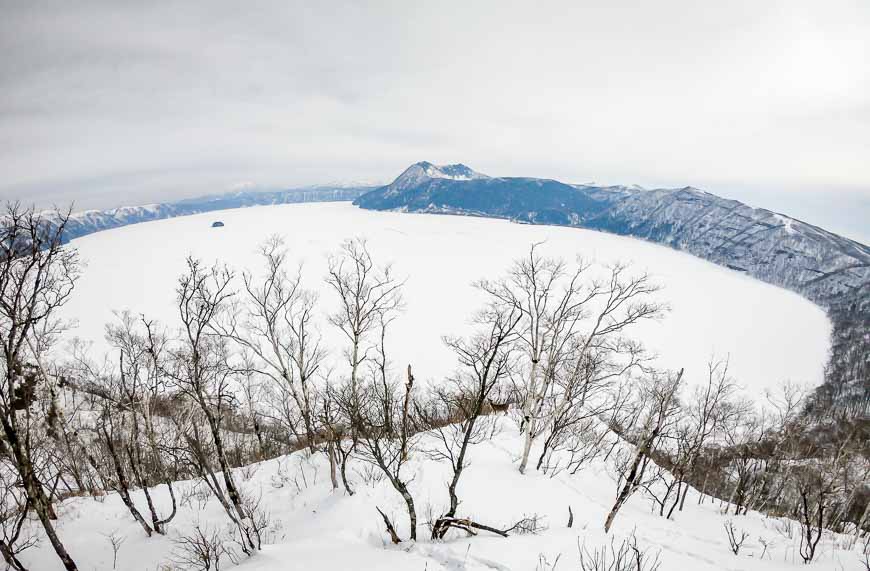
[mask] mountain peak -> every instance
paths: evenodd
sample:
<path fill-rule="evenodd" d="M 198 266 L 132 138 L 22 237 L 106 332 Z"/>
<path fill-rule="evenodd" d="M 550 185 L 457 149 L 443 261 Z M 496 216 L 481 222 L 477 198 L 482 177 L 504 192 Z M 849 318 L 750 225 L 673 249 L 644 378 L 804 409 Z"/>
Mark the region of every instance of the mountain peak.
<path fill-rule="evenodd" d="M 427 161 L 421 161 L 410 166 L 389 185 L 390 190 L 399 191 L 415 187 L 431 179 L 443 179 L 464 181 L 471 180 L 489 178 L 488 176 L 478 172 L 461 163 L 444 165 L 436 165 Z"/>

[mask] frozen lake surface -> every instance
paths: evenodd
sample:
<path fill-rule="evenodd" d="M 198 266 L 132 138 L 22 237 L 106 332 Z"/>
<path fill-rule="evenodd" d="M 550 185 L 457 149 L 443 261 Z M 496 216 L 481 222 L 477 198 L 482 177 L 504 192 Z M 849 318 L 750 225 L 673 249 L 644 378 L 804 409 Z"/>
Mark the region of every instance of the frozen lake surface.
<path fill-rule="evenodd" d="M 365 237 L 376 261 L 392 263 L 398 276 L 406 276 L 406 312 L 394 323 L 390 355 L 397 369 L 411 362 L 418 379 L 440 380 L 454 369 L 455 361 L 440 339 L 443 335 L 468 333 L 468 319 L 482 299 L 470 285 L 477 279 L 499 277 L 514 258 L 526 254 L 531 243 L 545 241 L 543 253 L 572 260 L 578 255 L 603 263 L 628 261 L 639 271 L 648 271 L 664 288 L 657 296 L 672 308 L 663 320 L 638 325 L 633 334 L 659 356 L 658 365 L 672 368 L 685 367 L 688 380 L 701 382 L 710 356 L 729 357 L 731 374 L 755 396 L 785 380 L 819 385 L 828 349 L 830 323 L 821 309 L 795 294 L 665 247 L 630 238 L 571 228 L 525 225 L 484 218 L 365 211 L 346 203 L 311 203 L 230 210 L 133 225 L 91 235 L 72 241 L 87 265 L 73 297 L 65 309 L 65 316 L 79 322 L 72 334 L 94 343 L 94 353 L 104 352 L 103 329 L 115 310 L 129 309 L 176 327 L 175 286 L 189 253 L 209 263 L 219 260 L 238 270 L 260 271 L 259 245 L 272 234 L 283 235 L 293 262 L 303 262 L 306 287 L 321 292 L 321 325 L 327 345 L 334 347 L 339 340 L 324 318 L 334 305 L 331 292 L 325 289 L 326 258 L 345 238 Z M 224 221 L 224 228 L 211 228 L 215 220 Z"/>

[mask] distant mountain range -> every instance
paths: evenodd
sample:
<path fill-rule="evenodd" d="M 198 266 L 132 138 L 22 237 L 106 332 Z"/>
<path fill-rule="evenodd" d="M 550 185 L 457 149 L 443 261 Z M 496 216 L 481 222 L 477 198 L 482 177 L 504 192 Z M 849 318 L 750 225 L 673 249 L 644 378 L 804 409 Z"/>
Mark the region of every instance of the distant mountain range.
<path fill-rule="evenodd" d="M 354 203 L 367 209 L 458 214 L 503 218 L 525 223 L 566 225 L 637 237 L 689 252 L 699 257 L 800 293 L 824 306 L 870 284 L 870 247 L 787 216 L 691 188 L 645 190 L 639 187 L 575 185 L 547 179 L 500 177 L 489 177 L 461 164 L 440 166 L 421 161 L 411 166 L 390 184 L 361 195 Z"/>
<path fill-rule="evenodd" d="M 142 222 L 215 211 L 261 205 L 270 205 L 309 202 L 350 201 L 375 188 L 371 186 L 321 186 L 277 191 L 242 191 L 140 206 L 130 206 L 104 210 L 91 210 L 73 213 L 68 219 L 63 238 L 69 240 L 99 231 Z"/>

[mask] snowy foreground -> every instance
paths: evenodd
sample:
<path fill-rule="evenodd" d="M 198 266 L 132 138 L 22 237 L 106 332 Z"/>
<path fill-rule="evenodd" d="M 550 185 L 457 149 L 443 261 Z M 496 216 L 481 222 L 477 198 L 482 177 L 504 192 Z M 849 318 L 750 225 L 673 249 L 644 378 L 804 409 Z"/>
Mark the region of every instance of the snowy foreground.
<path fill-rule="evenodd" d="M 259 271 L 258 246 L 272 233 L 284 236 L 292 261 L 304 263 L 305 286 L 320 291 L 323 314 L 332 309 L 332 300 L 322 281 L 326 271 L 326 256 L 335 252 L 342 240 L 358 236 L 366 238 L 376 262 L 392 262 L 398 276 L 408 276 L 405 288 L 406 312 L 396 321 L 389 344 L 394 363 L 412 363 L 419 380 L 438 380 L 453 372 L 455 359 L 440 341 L 443 335 L 468 333 L 468 318 L 482 300 L 470 285 L 474 280 L 501 276 L 512 260 L 527 253 L 531 243 L 546 241 L 541 252 L 573 261 L 579 255 L 603 264 L 619 261 L 632 262 L 637 271 L 648 271 L 664 288 L 658 297 L 672 308 L 664 319 L 639 325 L 631 334 L 660 356 L 659 367 L 685 368 L 689 384 L 703 379 L 710 356 L 730 358 L 730 374 L 756 396 L 786 380 L 813 385 L 821 383 L 831 325 L 822 310 L 797 295 L 668 248 L 630 238 L 571 228 L 523 225 L 494 219 L 365 211 L 346 203 L 288 205 L 231 210 L 145 223 L 93 234 L 73 241 L 88 266 L 63 315 L 79 322 L 73 334 L 93 343 L 95 354 L 104 348 L 103 328 L 112 318 L 112 311 L 128 309 L 176 326 L 175 287 L 189 253 L 209 263 L 219 260 L 238 270 Z M 323 319 L 321 323 L 327 346 L 337 346 L 338 333 L 331 331 Z M 225 222 L 224 228 L 210 228 L 216 219 Z"/>
<path fill-rule="evenodd" d="M 460 513 L 492 525 L 507 527 L 524 516 L 539 515 L 545 530 L 504 538 L 484 533 L 470 539 L 454 531 L 444 542 L 430 542 L 425 523 L 447 503 L 448 468 L 417 453 L 407 467 L 421 520 L 419 543 L 391 545 L 375 506 L 394 518 L 400 535 L 407 537 L 407 520 L 402 501 L 387 481 L 376 481 L 363 463 L 349 466 L 355 496 L 331 489 L 324 455 L 295 454 L 237 470 L 236 478 L 270 510 L 271 526 L 264 549 L 236 568 L 249 571 L 370 569 L 419 570 L 579 570 L 579 547 L 592 549 L 635 532 L 638 546 L 660 556 L 661 571 L 722 569 L 773 570 L 806 568 L 797 553 L 799 526 L 787 520 L 767 518 L 752 512 L 745 516 L 722 515 L 722 504 L 708 500 L 699 506 L 697 493 L 691 490 L 683 510 L 670 521 L 652 513 L 649 500 L 638 492 L 619 514 L 609 537 L 603 533 L 603 523 L 617 489 L 606 463 L 600 460 L 575 475 L 561 473 L 552 478 L 539 474 L 519 475 L 514 461 L 521 442 L 514 421 L 501 416 L 495 437 L 471 448 L 471 463 L 459 486 Z M 114 568 L 110 537 L 123 540 L 117 555 L 116 570 L 173 570 L 173 538 L 190 532 L 198 522 L 203 529 L 220 530 L 228 521 L 218 502 L 204 489 L 194 494 L 195 482 L 179 484 L 176 493 L 185 500 L 166 537 L 146 537 L 115 493 L 102 498 L 71 498 L 59 505 L 59 533 L 82 570 L 106 570 Z M 849 537 L 825 534 L 812 570 L 861 570 L 858 547 L 850 549 Z M 30 569 L 49 571 L 62 569 L 47 542 L 25 553 L 23 559 Z M 738 556 L 730 551 L 723 525 L 728 521 L 749 534 Z M 169 508 L 168 496 L 162 487 L 155 494 L 161 511 Z M 574 512 L 573 528 L 567 528 L 568 505 Z M 135 492 L 134 500 L 144 506 L 142 492 Z M 235 568 L 225 559 L 221 569 Z"/>

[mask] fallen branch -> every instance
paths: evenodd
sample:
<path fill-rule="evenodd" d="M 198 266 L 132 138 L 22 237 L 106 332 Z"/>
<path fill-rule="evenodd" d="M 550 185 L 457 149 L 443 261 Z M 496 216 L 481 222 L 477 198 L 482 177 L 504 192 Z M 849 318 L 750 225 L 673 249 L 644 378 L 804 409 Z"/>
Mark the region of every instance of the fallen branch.
<path fill-rule="evenodd" d="M 392 543 L 397 544 L 401 543 L 401 540 L 396 531 L 392 523 L 386 514 L 378 507 L 376 507 L 377 511 L 379 512 L 383 519 L 385 526 L 387 530 L 390 535 Z"/>
<path fill-rule="evenodd" d="M 443 517 L 436 520 L 433 529 L 437 531 L 437 536 L 434 531 L 432 535 L 439 538 L 443 538 L 449 528 L 453 528 L 460 529 L 472 536 L 477 536 L 476 530 L 486 531 L 504 537 L 508 537 L 509 533 L 515 530 L 529 528 L 529 532 L 534 532 L 537 528 L 537 522 L 536 518 L 523 518 L 507 529 L 500 529 L 476 522 L 468 518 L 461 518 Z"/>

